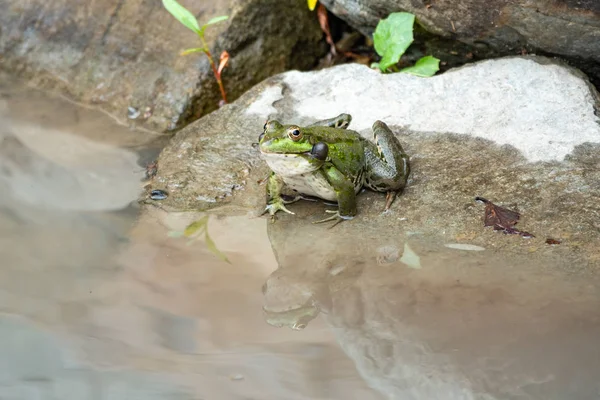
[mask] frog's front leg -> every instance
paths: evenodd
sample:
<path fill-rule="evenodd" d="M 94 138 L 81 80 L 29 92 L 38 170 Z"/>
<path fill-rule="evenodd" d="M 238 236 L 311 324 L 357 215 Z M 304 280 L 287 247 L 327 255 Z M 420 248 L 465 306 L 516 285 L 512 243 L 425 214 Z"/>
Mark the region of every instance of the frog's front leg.
<path fill-rule="evenodd" d="M 284 201 L 281 194 L 284 184 L 283 179 L 278 175 L 272 172 L 268 179 L 267 186 L 267 205 L 265 209 L 262 214 L 263 216 L 267 211 L 272 216 L 274 216 L 276 212 L 280 210 L 288 213 L 293 215 L 294 213 L 288 210 L 285 205 L 293 202 L 297 199 L 290 201 Z"/>
<path fill-rule="evenodd" d="M 376 146 L 365 146 L 365 154 L 366 160 L 370 173 L 366 176 L 365 185 L 372 190 L 382 192 L 387 192 L 385 210 L 387 211 L 391 205 L 398 191 L 402 190 L 405 186 L 410 172 L 409 156 L 404 151 L 400 143 L 393 133 L 385 123 L 381 121 L 376 121 L 372 127 L 373 135 Z"/>
<path fill-rule="evenodd" d="M 328 127 L 346 129 L 349 125 L 352 119 L 351 115 L 343 113 L 335 117 L 315 122 L 307 126 L 310 127 L 323 126 Z"/>
<path fill-rule="evenodd" d="M 335 192 L 338 204 L 338 211 L 325 211 L 334 214 L 330 217 L 314 222 L 315 223 L 320 223 L 337 219 L 338 221 L 352 219 L 357 214 L 356 195 L 354 183 L 343 175 L 336 167 L 331 164 L 326 164 L 320 171 L 331 185 Z"/>

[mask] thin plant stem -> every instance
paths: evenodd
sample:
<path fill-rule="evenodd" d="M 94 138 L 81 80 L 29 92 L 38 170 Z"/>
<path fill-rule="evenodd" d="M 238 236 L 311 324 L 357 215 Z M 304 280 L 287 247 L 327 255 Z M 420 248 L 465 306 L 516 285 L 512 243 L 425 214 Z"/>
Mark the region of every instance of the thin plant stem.
<path fill-rule="evenodd" d="M 212 56 L 209 50 L 209 48 L 204 38 L 203 34 L 199 34 L 200 39 L 201 39 L 204 51 L 207 56 L 217 83 L 218 83 L 221 94 L 222 100 L 223 98 L 224 103 L 227 103 L 226 94 L 221 78 L 220 74 L 217 69 Z"/>

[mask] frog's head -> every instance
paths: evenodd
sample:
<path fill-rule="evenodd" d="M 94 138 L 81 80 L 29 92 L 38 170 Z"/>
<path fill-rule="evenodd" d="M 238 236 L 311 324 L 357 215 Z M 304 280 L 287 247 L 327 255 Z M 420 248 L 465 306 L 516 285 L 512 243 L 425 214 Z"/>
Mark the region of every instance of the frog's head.
<path fill-rule="evenodd" d="M 313 171 L 319 168 L 327 158 L 329 150 L 328 144 L 316 140 L 309 129 L 302 128 L 296 125 L 283 125 L 274 120 L 266 123 L 263 131 L 259 137 L 259 148 L 265 159 L 272 169 L 285 170 L 283 171 L 274 171 L 281 173 L 303 173 Z"/>

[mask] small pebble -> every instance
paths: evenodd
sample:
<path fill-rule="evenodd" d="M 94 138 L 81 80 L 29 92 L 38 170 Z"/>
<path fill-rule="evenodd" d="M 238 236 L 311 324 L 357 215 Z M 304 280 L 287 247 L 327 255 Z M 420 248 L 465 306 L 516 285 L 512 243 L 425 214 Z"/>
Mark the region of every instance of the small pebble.
<path fill-rule="evenodd" d="M 127 115 L 129 119 L 136 119 L 140 116 L 141 112 L 137 109 L 133 107 L 128 107 L 128 111 Z"/>
<path fill-rule="evenodd" d="M 240 374 L 236 374 L 231 376 L 230 375 L 230 379 L 234 381 L 244 380 L 244 376 Z"/>
<path fill-rule="evenodd" d="M 152 115 L 152 111 L 151 107 L 146 107 L 144 111 L 144 113 L 143 118 L 146 119 L 150 118 Z"/>
<path fill-rule="evenodd" d="M 152 190 L 150 194 L 150 199 L 155 200 L 163 200 L 167 198 L 168 197 L 168 193 L 162 190 Z"/>

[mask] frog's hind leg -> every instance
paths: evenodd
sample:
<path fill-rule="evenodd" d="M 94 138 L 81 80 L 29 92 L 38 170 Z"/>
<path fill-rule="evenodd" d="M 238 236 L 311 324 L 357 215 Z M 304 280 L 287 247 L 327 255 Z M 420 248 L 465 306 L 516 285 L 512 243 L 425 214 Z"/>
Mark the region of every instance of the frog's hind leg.
<path fill-rule="evenodd" d="M 381 121 L 376 121 L 372 128 L 375 145 L 371 144 L 365 146 L 365 155 L 367 164 L 370 172 L 366 177 L 365 182 L 365 186 L 374 191 L 383 192 L 387 192 L 386 199 L 385 212 L 389 209 L 395 198 L 398 192 L 404 189 L 410 172 L 409 157 L 404 151 L 401 144 L 386 124 Z"/>
<path fill-rule="evenodd" d="M 335 191 L 338 205 L 338 210 L 334 211 L 329 210 L 325 211 L 334 215 L 318 221 L 312 223 L 321 223 L 329 221 L 336 220 L 334 226 L 343 220 L 348 220 L 353 218 L 357 213 L 355 188 L 353 182 L 345 177 L 334 165 L 325 165 L 321 172 L 325 178 L 331 185 Z"/>
<path fill-rule="evenodd" d="M 351 115 L 343 113 L 333 118 L 317 121 L 307 126 L 310 127 L 323 126 L 327 127 L 346 129 L 349 125 L 352 119 Z"/>

